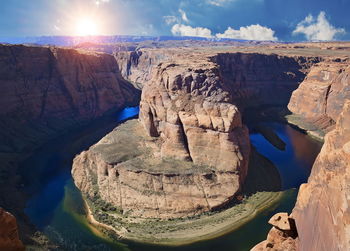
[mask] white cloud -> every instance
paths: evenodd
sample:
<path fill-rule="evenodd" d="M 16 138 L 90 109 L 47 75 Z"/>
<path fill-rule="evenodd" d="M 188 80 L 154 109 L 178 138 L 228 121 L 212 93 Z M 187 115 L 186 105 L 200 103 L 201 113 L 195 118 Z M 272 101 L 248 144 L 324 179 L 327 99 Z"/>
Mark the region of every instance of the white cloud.
<path fill-rule="evenodd" d="M 174 16 L 163 16 L 163 18 L 166 24 L 169 25 L 173 24 L 177 22 L 178 22 L 178 18 Z"/>
<path fill-rule="evenodd" d="M 187 16 L 186 12 L 181 9 L 179 9 L 179 11 L 181 15 L 181 17 L 183 21 L 188 23 L 189 21 L 188 17 Z"/>
<path fill-rule="evenodd" d="M 223 33 L 219 33 L 215 35 L 213 35 L 211 30 L 207 28 L 203 27 L 194 27 L 187 25 L 177 23 L 172 27 L 171 31 L 173 35 L 178 36 L 190 36 L 212 38 L 219 38 L 238 39 L 247 40 L 270 41 L 276 41 L 279 39 L 275 35 L 275 31 L 267 27 L 262 26 L 258 24 L 244 27 L 240 27 L 240 29 L 236 30 L 230 27 Z M 172 19 L 171 19 L 171 21 L 177 21 Z"/>
<path fill-rule="evenodd" d="M 176 24 L 172 27 L 171 31 L 173 35 L 182 36 L 204 37 L 210 38 L 211 36 L 212 38 L 212 33 L 210 29 L 201 27 L 193 27 L 181 24 Z"/>
<path fill-rule="evenodd" d="M 315 41 L 325 41 L 334 40 L 334 39 L 337 35 L 344 34 L 345 30 L 342 28 L 336 28 L 332 25 L 329 22 L 326 17 L 326 13 L 323 11 L 321 11 L 316 19 L 311 15 L 309 15 L 302 21 L 298 24 L 293 32 L 293 35 L 300 34 L 304 34 L 308 40 Z"/>
<path fill-rule="evenodd" d="M 220 34 L 221 33 L 216 34 L 216 37 L 221 38 L 239 39 L 248 40 L 253 40 L 278 41 L 277 37 L 274 36 L 275 32 L 271 29 L 267 27 L 262 26 L 258 24 L 254 24 L 256 25 L 245 26 L 247 27 L 240 27 L 239 31 L 229 27 L 224 33 Z"/>
<path fill-rule="evenodd" d="M 112 0 L 96 0 L 95 3 L 97 6 L 101 5 L 99 4 L 108 3 Z"/>
<path fill-rule="evenodd" d="M 227 4 L 228 3 L 232 2 L 233 1 L 235 0 L 207 0 L 207 3 L 211 5 L 215 5 L 216 6 L 221 7 Z"/>

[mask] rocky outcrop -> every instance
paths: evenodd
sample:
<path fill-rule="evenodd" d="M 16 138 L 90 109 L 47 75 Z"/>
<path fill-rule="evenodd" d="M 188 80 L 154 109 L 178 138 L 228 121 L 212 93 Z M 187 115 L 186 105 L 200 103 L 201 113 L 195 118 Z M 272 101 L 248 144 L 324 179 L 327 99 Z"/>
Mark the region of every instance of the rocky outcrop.
<path fill-rule="evenodd" d="M 0 208 L 0 250 L 16 251 L 20 251 L 25 250 L 24 246 L 20 240 L 19 237 L 18 229 L 16 219 L 13 215 L 5 211 L 4 209 Z"/>
<path fill-rule="evenodd" d="M 239 175 L 228 171 L 224 171 L 219 168 L 196 165 L 191 162 L 171 159 L 163 159 L 159 156 L 161 141 L 145 136 L 143 128 L 137 120 L 133 120 L 121 125 L 95 145 L 75 158 L 72 171 L 75 183 L 78 187 L 90 200 L 94 201 L 99 198 L 117 208 L 126 215 L 145 218 L 177 218 L 200 214 L 204 212 L 216 209 L 229 202 L 239 187 Z"/>
<path fill-rule="evenodd" d="M 349 185 L 350 181 L 350 170 L 349 166 L 350 160 L 350 102 L 347 100 L 338 119 L 335 130 L 330 132 L 326 135 L 324 145 L 313 167 L 312 172 L 307 184 L 302 185 L 300 189 L 296 205 L 293 211 L 293 218 L 295 219 L 299 235 L 299 250 L 305 251 L 322 250 L 350 250 L 350 237 L 349 233 L 350 229 L 349 199 L 350 193 Z"/>
<path fill-rule="evenodd" d="M 270 218 L 269 222 L 273 227 L 269 232 L 266 240 L 260 243 L 254 247 L 251 251 L 296 251 L 296 245 L 298 241 L 298 235 L 295 224 L 294 219 L 290 218 L 287 213 L 279 213 Z"/>
<path fill-rule="evenodd" d="M 242 123 L 240 113 L 235 105 L 231 104 L 229 93 L 222 89 L 223 84 L 216 65 L 204 59 L 199 65 L 188 61 L 181 61 L 181 63 L 166 63 L 158 66 L 153 78 L 143 89 L 140 107 L 140 120 L 149 135 L 153 137 L 160 137 L 163 142 L 161 149 L 161 156 L 165 158 L 169 157 L 177 159 L 191 161 L 195 164 L 215 167 L 219 171 L 232 173 L 233 182 L 241 184 L 246 176 L 249 152 L 249 146 L 248 131 Z M 232 195 L 237 191 L 232 191 Z"/>
<path fill-rule="evenodd" d="M 332 129 L 340 114 L 345 100 L 350 99 L 350 73 L 349 60 L 339 58 L 331 60 L 330 59 L 313 66 L 310 72 L 297 90 L 293 94 L 289 103 L 288 107 L 291 112 L 300 116 L 321 129 L 328 131 Z"/>
<path fill-rule="evenodd" d="M 99 157 L 105 155 L 105 151 L 95 151 L 100 145 L 96 145 L 89 152 L 76 158 L 74 162 L 73 174 L 77 186 L 87 194 L 91 194 L 91 188 L 97 183 L 98 193 L 102 199 L 122 208 L 123 211 L 131 211 L 132 215 L 143 217 L 173 218 L 193 215 L 219 208 L 228 203 L 240 189 L 247 173 L 247 168 L 250 149 L 248 130 L 242 123 L 240 114 L 236 106 L 229 103 L 229 94 L 221 89 L 222 83 L 218 74 L 217 66 L 211 62 L 205 61 L 200 65 L 185 64 L 182 60 L 181 64 L 175 63 L 163 63 L 157 67 L 151 80 L 144 86 L 140 106 L 140 121 L 144 128 L 141 132 L 156 140 L 158 146 L 153 146 L 149 152 L 152 156 L 148 158 L 146 153 L 125 158 L 122 162 Z M 109 180 L 105 183 L 101 181 L 98 170 L 107 168 L 118 173 L 118 179 L 113 175 L 103 178 Z M 90 182 L 79 178 L 87 167 L 91 169 L 89 177 L 97 176 L 97 180 Z M 131 164 L 140 157 L 143 164 Z M 109 197 L 103 192 L 107 190 L 114 196 Z M 120 153 L 114 153 L 116 157 L 124 155 Z M 171 168 L 167 168 L 168 163 L 173 163 Z M 149 193 L 145 193 L 145 188 L 150 188 Z M 135 145 L 142 144 L 139 139 Z M 103 187 L 108 183 L 109 189 Z M 140 172 L 140 166 L 145 166 Z M 155 165 L 160 167 L 154 170 Z"/>

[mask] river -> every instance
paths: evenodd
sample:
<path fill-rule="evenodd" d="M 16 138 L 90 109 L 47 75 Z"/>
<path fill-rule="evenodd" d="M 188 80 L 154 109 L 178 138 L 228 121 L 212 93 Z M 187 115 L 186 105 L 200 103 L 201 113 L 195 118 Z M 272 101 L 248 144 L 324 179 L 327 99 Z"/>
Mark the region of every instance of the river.
<path fill-rule="evenodd" d="M 291 212 L 296 200 L 297 190 L 302 183 L 306 182 L 311 170 L 312 165 L 323 144 L 302 133 L 287 124 L 276 122 L 266 122 L 265 125 L 273 129 L 276 134 L 287 144 L 284 151 L 279 150 L 273 146 L 260 134 L 256 132 L 250 133 L 251 142 L 259 153 L 271 160 L 278 169 L 282 180 L 283 195 L 276 205 L 265 210 L 243 226 L 236 230 L 221 237 L 212 240 L 204 241 L 185 246 L 177 247 L 154 246 L 124 241 L 119 242 L 108 240 L 95 229 L 89 225 L 86 219 L 81 194 L 74 184 L 70 172 L 74 156 L 87 149 L 103 137 L 121 122 L 138 115 L 139 107 L 127 108 L 115 115 L 99 120 L 84 127 L 72 131 L 58 138 L 49 141 L 42 147 L 36 151 L 34 155 L 23 163 L 22 168 L 24 175 L 24 188 L 31 196 L 27 203 L 25 212 L 36 227 L 47 235 L 50 240 L 60 246 L 59 250 L 100 250 L 150 250 L 197 250 L 246 251 L 265 238 L 270 228 L 267 222 L 272 215 L 278 212 Z"/>

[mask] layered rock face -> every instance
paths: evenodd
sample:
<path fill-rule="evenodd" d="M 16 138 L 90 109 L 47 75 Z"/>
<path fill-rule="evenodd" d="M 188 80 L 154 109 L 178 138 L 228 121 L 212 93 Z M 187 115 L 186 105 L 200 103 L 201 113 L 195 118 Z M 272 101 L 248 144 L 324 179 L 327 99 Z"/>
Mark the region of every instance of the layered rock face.
<path fill-rule="evenodd" d="M 0 112 L 1 140 L 6 143 L 4 148 L 18 148 L 20 143 L 15 141 L 20 131 L 34 127 L 45 127 L 37 130 L 40 138 L 40 131 L 46 127 L 52 130 L 66 128 L 65 122 L 72 124 L 98 117 L 109 111 L 115 111 L 127 105 L 136 104 L 138 93 L 134 88 L 121 77 L 118 67 L 113 57 L 107 54 L 83 53 L 74 50 L 54 48 L 17 46 L 0 46 L 0 83 L 1 87 Z M 24 145 L 26 140 L 36 141 L 24 132 L 21 140 Z M 3 149 L 8 152 L 14 149 Z"/>
<path fill-rule="evenodd" d="M 299 237 L 296 241 L 287 247 L 303 251 L 350 250 L 349 197 L 350 190 L 348 186 L 349 182 L 350 144 L 350 80 L 348 59 L 328 59 L 313 66 L 310 72 L 297 90 L 293 94 L 288 109 L 320 128 L 328 131 L 325 137 L 324 145 L 313 167 L 308 183 L 303 184 L 300 188 L 296 205 L 291 216 L 295 221 Z M 267 240 L 261 243 L 253 250 L 275 250 L 265 245 L 269 242 L 270 233 Z M 273 241 L 279 243 L 284 242 L 284 237 L 276 235 Z"/>
<path fill-rule="evenodd" d="M 211 168 L 194 164 L 188 161 L 180 161 L 172 159 L 163 159 L 159 156 L 161 141 L 144 135 L 144 130 L 138 121 L 134 120 L 121 125 L 95 145 L 88 151 L 84 152 L 75 158 L 72 171 L 75 183 L 93 202 L 97 197 L 120 209 L 124 214 L 136 217 L 149 218 L 176 218 L 199 214 L 219 207 L 228 202 L 239 188 L 238 174 L 227 171 L 223 171 L 215 167 Z"/>
<path fill-rule="evenodd" d="M 142 217 L 171 218 L 182 217 L 201 213 L 221 207 L 230 201 L 239 190 L 246 176 L 250 149 L 248 130 L 242 123 L 240 114 L 236 106 L 231 104 L 229 94 L 221 88 L 222 84 L 216 65 L 205 58 L 195 64 L 187 61 L 164 63 L 157 66 L 150 81 L 143 88 L 140 106 L 140 121 L 143 127 L 140 131 L 158 143 L 150 148 L 150 153 L 142 153 L 127 157 L 122 160 L 106 157 L 106 152 L 93 150 L 99 148 L 99 144 L 75 159 L 72 173 L 79 188 L 92 197 L 91 188 L 98 185 L 98 195 L 104 200 L 118 207 L 132 215 Z M 134 145 L 150 144 L 150 139 L 146 144 L 144 139 L 139 139 Z M 86 175 L 90 178 L 84 180 L 78 178 Z M 87 174 L 83 169 L 87 167 L 91 170 Z M 124 156 L 120 152 L 113 156 Z M 145 188 L 149 188 L 149 193 L 145 193 Z M 108 169 L 108 172 L 98 171 Z"/>
<path fill-rule="evenodd" d="M 0 208 L 0 250 L 16 251 L 20 251 L 25 250 L 24 246 L 20 240 L 19 237 L 17 224 L 16 219 L 13 215 Z"/>
<path fill-rule="evenodd" d="M 324 250 L 350 250 L 350 217 L 349 204 L 350 188 L 349 189 L 350 180 L 350 101 L 347 100 L 337 122 L 335 129 L 326 135 L 324 145 L 313 167 L 312 172 L 307 184 L 301 186 L 296 205 L 293 212 L 299 234 L 299 249 L 303 251 Z"/>
<path fill-rule="evenodd" d="M 160 137 L 164 142 L 161 147 L 161 156 L 192 161 L 196 164 L 214 167 L 219 171 L 237 173 L 237 182 L 242 182 L 247 172 L 247 161 L 249 154 L 249 142 L 247 128 L 241 123 L 241 116 L 236 106 L 230 104 L 229 93 L 222 90 L 222 83 L 216 65 L 205 61 L 199 65 L 186 64 L 183 62 L 179 63 L 163 64 L 158 67 L 152 80 L 144 87 L 140 105 L 140 120 L 149 135 L 153 137 Z"/>
<path fill-rule="evenodd" d="M 28 157 L 35 149 L 50 138 L 54 137 L 67 130 L 87 122 L 108 112 L 116 111 L 130 105 L 137 105 L 140 92 L 122 78 L 117 64 L 113 56 L 105 54 L 83 52 L 70 49 L 13 45 L 0 45 L 0 156 L 0 204 L 16 216 L 22 230 L 27 228 L 27 221 L 22 210 L 25 205 L 22 192 L 18 187 L 21 181 L 17 173 L 18 163 Z"/>
<path fill-rule="evenodd" d="M 350 72 L 349 61 L 344 59 L 335 59 L 331 60 L 327 60 L 312 67 L 310 72 L 297 90 L 292 95 L 288 108 L 295 114 L 299 115 L 320 128 L 329 131 L 337 120 L 342 110 L 345 100 L 350 99 Z"/>
<path fill-rule="evenodd" d="M 221 53 L 211 59 L 219 65 L 220 73 L 225 84 L 225 89 L 229 91 L 232 97 L 232 100 L 243 108 L 251 106 L 272 105 L 287 105 L 293 91 L 298 88 L 299 84 L 304 80 L 305 75 L 313 64 L 322 60 L 317 57 L 285 56 L 275 55 L 277 54 L 268 55 L 253 53 Z"/>
<path fill-rule="evenodd" d="M 114 56 L 119 66 L 122 76 L 130 81 L 139 88 L 143 88 L 141 87 L 152 78 L 152 71 L 158 64 L 167 60 L 172 56 L 164 50 L 161 51 L 157 50 L 144 50 L 136 49 L 131 51 L 119 51 L 114 53 Z"/>

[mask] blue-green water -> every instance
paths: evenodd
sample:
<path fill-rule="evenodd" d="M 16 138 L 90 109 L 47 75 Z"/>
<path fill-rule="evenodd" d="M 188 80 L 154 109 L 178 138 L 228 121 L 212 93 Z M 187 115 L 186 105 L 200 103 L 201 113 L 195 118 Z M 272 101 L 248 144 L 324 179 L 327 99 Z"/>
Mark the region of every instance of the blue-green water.
<path fill-rule="evenodd" d="M 101 120 L 82 129 L 76 130 L 49 142 L 24 163 L 23 170 L 25 170 L 26 190 L 32 194 L 25 211 L 33 223 L 50 238 L 50 240 L 60 246 L 59 250 L 176 250 L 220 250 L 241 251 L 248 250 L 266 237 L 270 227 L 266 222 L 274 213 L 284 211 L 290 212 L 294 206 L 298 187 L 307 180 L 314 160 L 320 150 L 321 144 L 287 125 L 280 123 L 267 123 L 286 143 L 286 151 L 281 151 L 275 148 L 261 135 L 257 133 L 251 133 L 250 138 L 257 151 L 272 161 L 278 169 L 281 175 L 284 194 L 275 206 L 267 209 L 258 215 L 252 220 L 240 228 L 219 238 L 179 247 L 154 246 L 130 242 L 116 242 L 109 241 L 102 237 L 89 226 L 86 220 L 81 196 L 74 184 L 70 173 L 73 157 L 95 143 L 115 127 L 122 121 L 137 115 L 139 110 L 135 107 L 126 109 L 112 117 Z"/>

